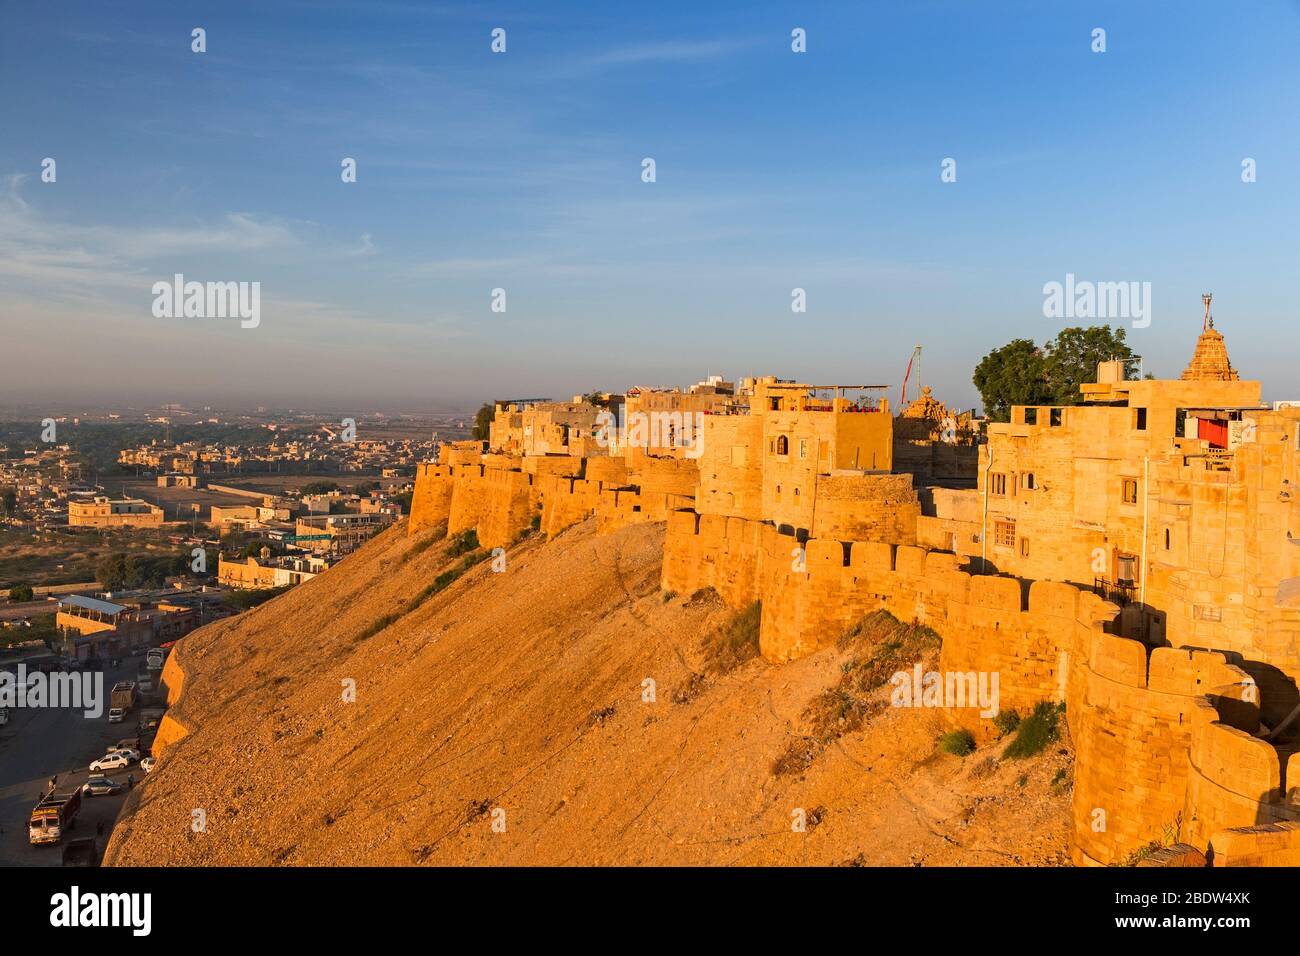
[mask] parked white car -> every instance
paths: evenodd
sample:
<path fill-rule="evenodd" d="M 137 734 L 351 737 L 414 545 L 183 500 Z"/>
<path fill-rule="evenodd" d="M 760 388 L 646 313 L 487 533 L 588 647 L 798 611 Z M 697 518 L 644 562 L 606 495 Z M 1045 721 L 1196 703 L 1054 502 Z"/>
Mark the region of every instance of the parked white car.
<path fill-rule="evenodd" d="M 156 759 L 152 756 L 147 756 L 140 760 L 140 766 L 146 774 L 151 773 L 154 769 L 156 765 Z"/>
<path fill-rule="evenodd" d="M 123 753 L 111 753 L 92 762 L 89 767 L 91 772 L 102 771 L 108 771 L 126 768 L 130 765 L 130 761 Z"/>
<path fill-rule="evenodd" d="M 125 715 L 125 710 L 122 708 L 110 708 L 108 715 L 108 721 L 111 723 L 123 722 Z"/>
<path fill-rule="evenodd" d="M 124 756 L 130 763 L 135 763 L 139 761 L 140 757 L 139 751 L 133 748 L 116 746 L 109 749 L 105 756 L 120 755 Z"/>

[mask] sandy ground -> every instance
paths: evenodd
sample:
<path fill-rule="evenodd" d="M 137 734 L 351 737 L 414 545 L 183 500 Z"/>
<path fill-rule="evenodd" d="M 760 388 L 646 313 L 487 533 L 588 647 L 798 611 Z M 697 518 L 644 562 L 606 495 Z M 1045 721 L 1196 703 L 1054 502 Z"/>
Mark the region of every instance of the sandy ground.
<path fill-rule="evenodd" d="M 412 545 L 401 523 L 327 573 L 246 615 L 211 625 L 184 640 L 188 682 L 178 714 L 192 730 L 129 800 L 109 849 L 108 863 L 127 864 L 596 864 L 1037 865 L 1066 863 L 1071 752 L 1066 739 L 1029 761 L 1001 761 L 993 744 L 964 759 L 935 751 L 940 724 L 934 711 L 889 708 L 827 749 L 802 775 L 774 775 L 772 764 L 806 728 L 805 707 L 838 676 L 846 652 L 832 648 L 789 665 L 752 660 L 728 674 L 708 678 L 687 703 L 672 701 L 704 667 L 700 641 L 731 616 L 714 597 L 664 596 L 659 588 L 663 525 L 641 525 L 599 538 L 589 522 L 547 543 L 532 539 L 511 550 L 504 574 L 484 563 L 374 637 L 356 637 L 454 563 L 440 543 L 402 563 Z M 356 702 L 342 700 L 346 680 L 356 681 Z M 207 820 L 205 832 L 194 832 L 195 810 Z M 654 702 L 646 701 L 646 679 L 654 681 Z"/>

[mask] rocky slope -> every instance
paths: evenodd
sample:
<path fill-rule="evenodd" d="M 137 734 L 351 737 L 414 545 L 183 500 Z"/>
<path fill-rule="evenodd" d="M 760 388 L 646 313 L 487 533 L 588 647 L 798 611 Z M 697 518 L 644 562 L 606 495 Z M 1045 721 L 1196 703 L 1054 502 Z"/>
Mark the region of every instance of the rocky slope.
<path fill-rule="evenodd" d="M 658 588 L 663 525 L 641 525 L 597 537 L 590 521 L 546 543 L 531 538 L 511 550 L 504 573 L 483 562 L 406 614 L 407 601 L 463 559 L 396 526 L 330 571 L 248 614 L 208 626 L 183 641 L 184 697 L 174 712 L 189 731 L 132 797 L 113 835 L 106 862 L 115 865 L 712 864 L 1014 865 L 1066 862 L 1070 750 L 1065 740 L 1029 761 L 998 760 L 996 746 L 963 758 L 936 752 L 939 723 L 933 711 L 879 707 L 860 728 L 833 741 L 802 771 L 774 773 L 774 764 L 809 731 L 809 704 L 838 682 L 852 650 L 834 647 L 782 667 L 755 658 L 725 673 L 709 672 L 701 641 L 725 626 L 733 614 L 710 595 L 665 597 Z M 808 821 L 804 833 L 791 829 L 797 809 Z M 206 816 L 206 832 L 193 832 L 195 810 Z M 355 681 L 355 701 L 344 700 L 347 681 Z M 396 622 L 366 637 L 390 613 Z"/>

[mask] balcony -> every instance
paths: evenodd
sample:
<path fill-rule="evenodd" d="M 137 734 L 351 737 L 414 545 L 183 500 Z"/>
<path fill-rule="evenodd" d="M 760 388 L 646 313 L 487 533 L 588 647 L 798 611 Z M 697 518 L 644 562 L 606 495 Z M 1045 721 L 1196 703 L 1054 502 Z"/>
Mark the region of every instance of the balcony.
<path fill-rule="evenodd" d="M 1114 582 L 1101 578 L 1095 578 L 1093 589 L 1096 594 L 1106 600 L 1122 608 L 1137 600 L 1137 586 L 1132 582 L 1126 581 Z"/>

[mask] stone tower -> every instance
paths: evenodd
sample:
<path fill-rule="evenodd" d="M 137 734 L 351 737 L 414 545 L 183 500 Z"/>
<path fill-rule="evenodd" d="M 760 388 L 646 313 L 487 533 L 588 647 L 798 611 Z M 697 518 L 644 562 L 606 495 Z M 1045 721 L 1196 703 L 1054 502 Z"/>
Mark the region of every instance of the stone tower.
<path fill-rule="evenodd" d="M 1203 295 L 1205 314 L 1202 332 L 1198 340 L 1191 360 L 1181 376 L 1181 380 L 1216 381 L 1235 381 L 1239 379 L 1239 374 L 1231 365 L 1223 336 L 1215 329 L 1210 310 L 1212 295 L 1207 293 Z"/>

